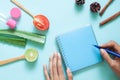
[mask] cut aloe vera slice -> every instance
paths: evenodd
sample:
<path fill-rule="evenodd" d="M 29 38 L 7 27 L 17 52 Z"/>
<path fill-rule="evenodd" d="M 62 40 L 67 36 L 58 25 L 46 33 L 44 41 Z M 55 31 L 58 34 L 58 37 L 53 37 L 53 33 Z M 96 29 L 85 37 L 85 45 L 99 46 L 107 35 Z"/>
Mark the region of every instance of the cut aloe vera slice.
<path fill-rule="evenodd" d="M 20 37 L 33 41 L 43 44 L 44 44 L 46 40 L 46 36 L 38 34 L 27 32 L 23 31 L 19 31 L 15 30 L 16 31 L 8 30 L 0 30 L 0 34 L 9 35 L 17 36 Z"/>

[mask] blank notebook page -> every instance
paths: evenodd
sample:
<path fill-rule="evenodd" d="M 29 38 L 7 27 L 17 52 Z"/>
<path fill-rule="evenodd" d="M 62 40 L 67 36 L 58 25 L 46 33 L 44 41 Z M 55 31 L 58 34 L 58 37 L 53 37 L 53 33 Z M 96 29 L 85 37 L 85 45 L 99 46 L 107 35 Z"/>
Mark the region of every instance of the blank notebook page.
<path fill-rule="evenodd" d="M 56 40 L 58 44 L 59 50 L 60 48 L 60 54 L 61 52 L 64 61 L 66 65 L 66 67 L 69 67 L 72 72 L 73 72 L 86 67 L 97 63 L 101 62 L 102 60 L 99 49 L 96 48 L 92 45 L 98 45 L 91 25 L 87 25 L 87 26 L 65 33 L 61 35 L 57 36 Z"/>

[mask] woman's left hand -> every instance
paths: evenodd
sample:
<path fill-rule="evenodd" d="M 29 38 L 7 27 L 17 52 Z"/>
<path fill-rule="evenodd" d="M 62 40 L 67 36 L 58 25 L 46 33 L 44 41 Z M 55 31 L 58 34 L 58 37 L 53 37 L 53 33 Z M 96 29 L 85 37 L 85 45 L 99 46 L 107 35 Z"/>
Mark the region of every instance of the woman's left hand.
<path fill-rule="evenodd" d="M 66 80 L 65 75 L 64 77 L 64 73 L 62 67 L 62 62 L 60 54 L 56 53 L 54 55 L 50 57 L 49 62 L 49 67 L 50 71 L 49 69 L 50 73 L 49 75 L 47 69 L 46 65 L 44 65 L 44 72 L 46 79 L 47 80 Z M 68 80 L 73 80 L 73 77 L 71 72 L 69 68 L 68 67 L 66 71 L 67 73 Z"/>

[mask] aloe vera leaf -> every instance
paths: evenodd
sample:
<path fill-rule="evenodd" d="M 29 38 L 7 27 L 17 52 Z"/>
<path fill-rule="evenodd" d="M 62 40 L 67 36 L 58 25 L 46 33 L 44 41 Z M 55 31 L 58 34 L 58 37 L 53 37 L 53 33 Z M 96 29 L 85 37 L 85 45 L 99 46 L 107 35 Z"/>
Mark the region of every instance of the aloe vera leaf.
<path fill-rule="evenodd" d="M 7 36 L 1 35 L 3 36 L 0 35 L 1 40 L 2 39 L 6 39 L 7 41 L 7 39 L 17 41 L 21 41 L 25 42 L 27 40 L 24 38 L 13 36 Z"/>
<path fill-rule="evenodd" d="M 20 45 L 21 46 L 25 46 L 26 45 L 26 41 L 21 40 L 23 41 L 19 40 L 15 40 L 8 38 L 1 38 L 0 36 L 0 40 L 4 42 L 6 42 L 12 44 Z"/>
<path fill-rule="evenodd" d="M 8 42 L 6 43 L 17 45 L 21 46 L 25 46 L 27 44 L 25 42 L 15 41 L 8 40 L 4 41 L 6 40 L 0 40 L 3 42 Z"/>
<path fill-rule="evenodd" d="M 0 30 L 0 34 L 4 34 L 16 36 L 20 37 L 33 41 L 43 44 L 45 43 L 46 37 L 42 35 L 38 34 L 40 35 L 33 33 L 23 31 L 19 31 L 15 30 L 17 31 L 5 30 Z"/>
<path fill-rule="evenodd" d="M 0 38 L 7 38 L 12 40 L 21 41 L 26 41 L 26 39 L 25 38 L 15 37 L 10 37 L 0 36 Z"/>
<path fill-rule="evenodd" d="M 18 38 L 20 39 L 16 38 L 10 38 L 2 36 L 0 36 L 0 41 L 5 42 L 12 44 L 21 46 L 25 46 L 26 44 L 26 40 L 21 38 L 22 39 Z"/>

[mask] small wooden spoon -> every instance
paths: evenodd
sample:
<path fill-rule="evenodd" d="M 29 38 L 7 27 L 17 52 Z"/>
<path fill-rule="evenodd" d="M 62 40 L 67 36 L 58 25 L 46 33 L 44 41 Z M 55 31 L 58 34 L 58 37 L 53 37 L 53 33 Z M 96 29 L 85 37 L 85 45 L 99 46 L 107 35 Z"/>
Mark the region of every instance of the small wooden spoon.
<path fill-rule="evenodd" d="M 37 60 L 38 56 L 38 51 L 35 49 L 27 49 L 25 53 L 24 54 L 24 55 L 14 58 L 13 58 L 6 60 L 0 61 L 0 65 L 3 65 L 13 62 L 20 60 L 24 60 L 24 59 L 28 61 L 29 62 L 33 62 Z"/>

